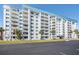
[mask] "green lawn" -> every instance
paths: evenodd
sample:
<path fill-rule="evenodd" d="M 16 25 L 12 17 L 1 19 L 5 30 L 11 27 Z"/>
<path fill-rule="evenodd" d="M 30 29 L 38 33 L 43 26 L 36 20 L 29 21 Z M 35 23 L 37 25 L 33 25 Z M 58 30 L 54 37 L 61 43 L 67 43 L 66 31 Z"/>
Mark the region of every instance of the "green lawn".
<path fill-rule="evenodd" d="M 21 40 L 9 41 L 4 41 L 0 40 L 0 44 L 17 44 L 30 43 L 37 43 L 50 42 L 55 42 L 64 41 L 66 40 L 61 39 L 63 40 Z"/>
<path fill-rule="evenodd" d="M 31 43 L 38 43 L 51 42 L 62 42 L 63 40 L 63 42 L 67 40 L 79 40 L 79 39 L 59 39 L 53 40 L 50 39 L 46 40 L 18 40 L 10 41 L 6 41 L 0 40 L 0 44 L 18 44 Z"/>

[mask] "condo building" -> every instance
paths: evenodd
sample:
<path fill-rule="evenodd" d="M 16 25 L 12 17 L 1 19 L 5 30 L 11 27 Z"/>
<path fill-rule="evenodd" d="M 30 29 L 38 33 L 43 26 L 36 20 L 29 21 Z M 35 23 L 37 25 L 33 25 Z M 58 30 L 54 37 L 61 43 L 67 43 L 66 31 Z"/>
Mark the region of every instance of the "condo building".
<path fill-rule="evenodd" d="M 13 40 L 17 39 L 16 36 L 16 34 L 14 32 L 15 29 L 19 29 L 22 33 L 22 39 L 25 40 L 36 40 L 45 39 L 45 40 L 59 37 L 68 38 L 77 38 L 76 34 L 74 32 L 70 33 L 68 32 L 73 31 L 76 29 L 77 29 L 77 21 L 73 19 L 62 17 L 52 13 L 48 12 L 35 8 L 25 5 L 21 5 L 23 6 L 19 9 L 19 8 L 12 7 L 8 5 L 4 5 L 3 8 L 4 9 L 3 14 L 4 12 L 3 17 L 3 27 L 5 30 L 3 36 L 4 34 L 3 39 L 6 40 Z M 45 32 L 42 34 L 38 33 L 41 31 Z"/>

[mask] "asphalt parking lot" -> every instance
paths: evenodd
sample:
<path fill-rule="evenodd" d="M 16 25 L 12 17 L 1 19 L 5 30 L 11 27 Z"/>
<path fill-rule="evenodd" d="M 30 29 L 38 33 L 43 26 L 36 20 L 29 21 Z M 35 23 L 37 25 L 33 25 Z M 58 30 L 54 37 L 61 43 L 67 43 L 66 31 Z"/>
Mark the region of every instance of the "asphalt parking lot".
<path fill-rule="evenodd" d="M 0 45 L 0 55 L 79 55 L 79 41 L 76 40 L 75 42 L 75 40 L 73 41 L 60 42 L 56 42 L 44 43 L 39 43 L 25 44 L 18 44 L 4 45 Z"/>

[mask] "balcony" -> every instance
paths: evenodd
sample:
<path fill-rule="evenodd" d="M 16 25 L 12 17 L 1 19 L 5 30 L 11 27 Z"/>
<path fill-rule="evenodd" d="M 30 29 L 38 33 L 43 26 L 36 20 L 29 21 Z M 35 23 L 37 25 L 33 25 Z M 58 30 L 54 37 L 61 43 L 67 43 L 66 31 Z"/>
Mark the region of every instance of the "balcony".
<path fill-rule="evenodd" d="M 11 27 L 11 29 L 16 30 L 14 29 L 18 29 L 18 27 Z"/>
<path fill-rule="evenodd" d="M 18 17 L 12 15 L 11 17 L 14 21 L 15 18 L 17 21 Z"/>
<path fill-rule="evenodd" d="M 51 22 L 55 24 L 55 21 L 53 21 Z"/>
<path fill-rule="evenodd" d="M 23 30 L 23 32 L 27 32 L 28 34 L 28 30 Z"/>
<path fill-rule="evenodd" d="M 12 23 L 17 23 L 19 22 L 15 20 L 11 20 Z"/>
<path fill-rule="evenodd" d="M 14 15 L 18 16 L 18 13 L 14 12 L 11 12 L 12 15 Z"/>
<path fill-rule="evenodd" d="M 18 27 L 18 25 L 16 24 L 11 24 L 12 27 Z"/>
<path fill-rule="evenodd" d="M 24 20 L 25 19 L 28 19 L 28 16 L 23 15 Z"/>
<path fill-rule="evenodd" d="M 28 30 L 28 26 L 26 27 L 27 26 L 23 26 L 23 29 Z"/>
<path fill-rule="evenodd" d="M 28 23 L 28 20 L 27 19 L 22 21 L 25 23 Z"/>
<path fill-rule="evenodd" d="M 28 28 L 23 28 L 23 31 L 28 31 Z"/>
<path fill-rule="evenodd" d="M 23 10 L 23 14 L 28 14 L 28 12 L 24 11 Z"/>
<path fill-rule="evenodd" d="M 11 25 L 18 25 L 18 22 L 17 21 L 13 21 L 12 20 Z"/>
<path fill-rule="evenodd" d="M 27 22 L 23 22 L 23 26 L 28 26 L 28 23 Z"/>
<path fill-rule="evenodd" d="M 11 13 L 14 12 L 12 13 L 17 13 L 19 11 L 17 9 L 13 9 L 12 8 Z"/>

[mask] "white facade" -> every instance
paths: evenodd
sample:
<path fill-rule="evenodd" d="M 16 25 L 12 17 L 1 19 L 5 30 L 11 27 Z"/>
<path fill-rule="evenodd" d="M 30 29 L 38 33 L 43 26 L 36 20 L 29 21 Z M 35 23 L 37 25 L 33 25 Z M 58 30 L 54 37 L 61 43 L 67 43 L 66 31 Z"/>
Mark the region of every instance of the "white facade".
<path fill-rule="evenodd" d="M 16 38 L 15 32 L 14 34 L 13 31 L 15 29 L 19 29 L 22 33 L 22 39 L 27 40 L 40 40 L 41 38 L 44 39 L 50 39 L 55 38 L 59 36 L 63 36 L 65 38 L 76 38 L 76 34 L 75 33 L 69 34 L 68 32 L 72 30 L 73 32 L 76 28 L 77 29 L 76 23 L 77 24 L 75 20 L 73 20 L 65 18 L 55 15 L 52 13 L 47 12 L 34 8 L 24 5 L 23 5 L 21 9 L 14 8 L 7 5 L 4 5 L 4 13 L 3 18 L 4 16 L 3 21 L 4 21 L 3 26 L 4 24 L 3 28 L 6 30 L 4 34 L 4 40 L 15 40 Z M 40 35 L 42 34 L 39 33 L 41 29 L 42 30 L 44 31 L 44 34 Z M 52 30 L 55 30 L 55 33 L 51 33 Z"/>

